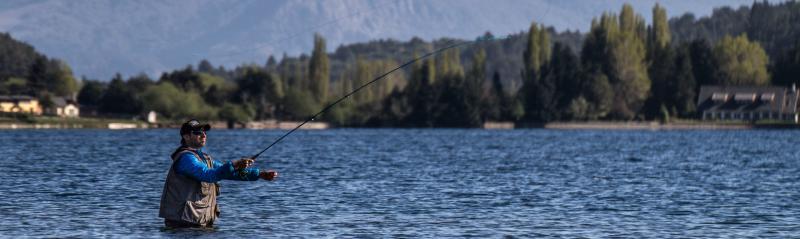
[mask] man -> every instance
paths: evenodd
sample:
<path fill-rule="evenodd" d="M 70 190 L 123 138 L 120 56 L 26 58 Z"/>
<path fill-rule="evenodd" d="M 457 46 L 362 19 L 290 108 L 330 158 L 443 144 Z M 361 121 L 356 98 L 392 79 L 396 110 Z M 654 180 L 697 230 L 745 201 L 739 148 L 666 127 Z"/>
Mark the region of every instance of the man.
<path fill-rule="evenodd" d="M 204 228 L 212 226 L 220 211 L 217 204 L 217 197 L 219 193 L 219 186 L 217 182 L 223 179 L 246 181 L 253 181 L 260 179 L 272 181 L 278 176 L 277 172 L 271 170 L 267 171 L 262 171 L 256 168 L 249 168 L 254 160 L 247 158 L 231 161 L 225 163 L 212 159 L 210 155 L 203 152 L 207 137 L 206 133 L 211 127 L 207 124 L 202 124 L 198 121 L 193 119 L 183 124 L 180 130 L 181 144 L 171 156 L 172 164 L 168 172 L 161 198 L 159 217 L 165 218 L 165 225 L 170 228 L 197 227 Z"/>

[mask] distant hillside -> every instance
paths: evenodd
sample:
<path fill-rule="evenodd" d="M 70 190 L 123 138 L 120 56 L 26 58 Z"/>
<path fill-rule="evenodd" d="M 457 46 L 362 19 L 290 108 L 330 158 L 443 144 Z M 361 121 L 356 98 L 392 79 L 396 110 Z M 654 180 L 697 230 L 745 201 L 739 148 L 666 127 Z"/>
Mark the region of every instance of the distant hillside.
<path fill-rule="evenodd" d="M 50 59 L 46 56 L 38 52 L 29 44 L 15 40 L 12 36 L 7 33 L 0 33 L 0 95 L 31 95 L 46 99 L 49 95 L 70 96 L 79 89 L 70 67 L 59 59 Z"/>
<path fill-rule="evenodd" d="M 0 81 L 1 81 L 10 77 L 27 77 L 35 60 L 44 57 L 44 56 L 35 50 L 31 45 L 14 39 L 7 33 L 0 33 Z"/>
<path fill-rule="evenodd" d="M 627 1 L 648 20 L 650 9 L 657 2 L 664 4 L 672 16 L 690 11 L 700 16 L 709 14 L 714 7 L 750 4 L 753 0 L 709 0 L 697 1 L 631 0 L 577 1 L 547 0 L 504 0 L 496 1 L 474 0 L 348 0 L 326 1 L 291 0 L 182 0 L 160 1 L 122 1 L 0 0 L 0 32 L 10 32 L 15 38 L 29 43 L 51 56 L 63 59 L 72 65 L 77 75 L 107 81 L 117 72 L 129 77 L 142 72 L 154 76 L 206 59 L 215 64 L 230 67 L 246 63 L 262 63 L 271 55 L 279 58 L 284 52 L 293 57 L 311 51 L 313 33 L 319 33 L 328 40 L 328 49 L 333 50 L 340 45 L 379 39 L 392 39 L 408 42 L 413 36 L 428 41 L 444 37 L 463 39 L 475 38 L 488 30 L 499 36 L 524 31 L 533 20 L 561 31 L 569 29 L 585 32 L 589 29 L 591 19 L 607 11 L 616 11 Z"/>
<path fill-rule="evenodd" d="M 800 40 L 800 3 L 793 0 L 779 4 L 760 2 L 755 2 L 751 6 L 738 8 L 724 7 L 716 9 L 710 17 L 697 18 L 692 13 L 670 19 L 670 25 L 672 32 L 672 37 L 679 42 L 686 42 L 698 39 L 704 39 L 710 42 L 715 42 L 727 35 L 736 36 L 742 34 L 747 34 L 749 38 L 759 42 L 765 49 L 772 59 L 791 48 Z"/>
<path fill-rule="evenodd" d="M 723 7 L 714 10 L 710 16 L 698 18 L 689 13 L 670 19 L 670 27 L 674 44 L 699 39 L 703 39 L 712 43 L 726 35 L 734 35 L 745 34 L 762 45 L 772 59 L 792 48 L 800 37 L 800 4 L 792 1 L 776 4 L 759 2 L 737 8 Z M 346 65 L 351 64 L 359 56 L 368 59 L 392 59 L 399 63 L 412 59 L 414 52 L 423 53 L 450 41 L 446 39 L 437 40 L 434 44 L 419 38 L 415 38 L 409 41 L 402 41 L 389 39 L 341 45 L 335 48 L 329 44 L 333 82 Z M 519 32 L 504 40 L 482 43 L 481 47 L 487 51 L 487 62 L 488 74 L 499 73 L 504 84 L 511 90 L 520 86 L 520 70 L 522 66 L 522 59 L 520 54 L 524 48 L 523 32 Z M 0 74 L 5 78 L 12 76 L 25 77 L 34 59 L 44 56 L 34 50 L 29 44 L 14 40 L 7 34 L 2 34 L 0 45 L 4 53 L 0 58 Z M 576 31 L 559 31 L 554 28 L 549 28 L 553 42 L 560 42 L 570 47 L 575 53 L 579 52 L 585 38 L 584 34 Z M 476 48 L 463 48 L 461 56 L 463 63 L 470 64 L 472 53 Z M 23 1 L 8 1 L 5 7 L 30 7 L 38 5 Z M 118 3 L 105 6 L 95 6 L 99 9 L 129 6 L 129 3 Z M 282 60 L 303 62 L 303 57 L 290 57 Z M 117 62 L 123 65 L 137 65 L 133 62 Z M 636 9 L 641 13 L 647 13 L 650 9 Z M 46 1 L 41 1 L 40 4 L 56 4 Z M 148 48 L 148 45 L 140 45 L 135 48 Z M 189 38 L 201 39 L 201 36 L 193 36 Z M 274 3 L 277 5 L 292 3 L 289 1 L 285 3 Z M 86 67 L 81 65 L 72 66 L 76 68 Z M 74 3 L 83 7 L 85 3 Z M 219 63 L 212 59 L 207 59 L 214 63 Z M 13 23 L 2 22 L 0 25 Z M 184 65 L 193 63 L 185 61 Z M 136 54 L 129 56 L 136 58 Z M 305 45 L 311 43 L 299 43 Z"/>
<path fill-rule="evenodd" d="M 714 10 L 710 17 L 696 18 L 693 13 L 671 18 L 669 22 L 674 44 L 700 39 L 713 43 L 727 35 L 734 36 L 746 33 L 750 39 L 758 42 L 764 47 L 771 59 L 776 59 L 782 54 L 791 50 L 800 42 L 800 2 L 791 1 L 777 4 L 773 3 L 757 2 L 750 6 L 743 6 L 736 9 L 729 7 L 722 7 Z M 431 45 L 425 45 L 420 39 L 404 42 L 391 40 L 373 41 L 366 43 L 351 44 L 338 47 L 331 57 L 334 66 L 344 65 L 354 60 L 357 55 L 373 59 L 392 58 L 398 61 L 411 59 L 414 49 L 425 49 L 432 50 Z M 513 35 L 506 40 L 489 42 L 481 45 L 487 52 L 487 66 L 489 74 L 498 71 L 504 83 L 512 89 L 520 86 L 520 69 L 522 69 L 522 58 L 521 54 L 524 49 L 525 40 L 520 33 Z M 568 46 L 577 54 L 581 49 L 585 37 L 584 33 L 567 31 L 559 32 L 550 27 L 549 31 L 554 42 L 560 42 Z M 461 57 L 463 63 L 469 64 L 473 52 L 476 48 L 464 48 Z M 650 11 L 644 9 L 638 11 Z"/>

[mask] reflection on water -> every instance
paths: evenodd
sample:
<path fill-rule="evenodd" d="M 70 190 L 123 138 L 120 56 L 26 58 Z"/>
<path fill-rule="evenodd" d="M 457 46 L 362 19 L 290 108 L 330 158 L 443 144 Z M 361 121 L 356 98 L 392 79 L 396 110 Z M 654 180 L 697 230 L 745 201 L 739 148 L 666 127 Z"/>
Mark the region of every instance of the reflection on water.
<path fill-rule="evenodd" d="M 5 200 L 0 200 L 0 236 L 108 237 L 257 237 L 275 235 L 310 237 L 337 236 L 444 237 L 552 236 L 571 237 L 789 237 L 799 234 L 800 165 L 794 149 L 800 139 L 800 131 L 587 131 L 519 130 L 510 131 L 353 129 L 349 130 L 299 131 L 260 157 L 257 166 L 278 169 L 282 176 L 277 182 L 223 182 L 220 204 L 222 215 L 212 230 L 166 230 L 157 215 L 160 195 L 171 152 L 179 141 L 177 130 L 32 130 L 0 131 L 1 190 Z M 284 132 L 280 131 L 211 130 L 208 151 L 218 159 L 233 159 L 256 153 Z"/>

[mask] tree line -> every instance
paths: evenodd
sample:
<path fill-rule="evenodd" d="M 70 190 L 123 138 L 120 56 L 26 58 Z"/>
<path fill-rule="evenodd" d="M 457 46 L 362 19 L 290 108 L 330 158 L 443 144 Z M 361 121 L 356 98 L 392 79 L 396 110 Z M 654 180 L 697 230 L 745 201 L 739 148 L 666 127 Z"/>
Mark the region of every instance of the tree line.
<path fill-rule="evenodd" d="M 533 22 L 528 30 L 499 40 L 480 42 L 463 49 L 450 49 L 388 76 L 347 99 L 323 116 L 322 120 L 341 126 L 398 127 L 478 127 L 485 121 L 512 121 L 524 124 L 535 124 L 554 121 L 597 120 L 644 120 L 694 117 L 696 96 L 700 85 L 790 85 L 800 80 L 800 43 L 797 29 L 800 4 L 792 1 L 778 4 L 758 3 L 735 10 L 728 8 L 716 9 L 710 17 L 698 19 L 689 14 L 668 21 L 666 10 L 658 4 L 654 6 L 650 25 L 629 5 L 624 5 L 618 14 L 609 12 L 592 20 L 589 33 L 561 32 Z M 329 54 L 324 37 L 315 34 L 312 55 L 285 56 L 279 61 L 271 55 L 264 65 L 241 65 L 231 69 L 213 65 L 207 60 L 161 75 L 157 80 L 143 74 L 124 79 L 119 73 L 108 82 L 88 79 L 75 80 L 67 64 L 38 54 L 29 45 L 15 41 L 6 33 L 0 39 L 0 94 L 28 94 L 41 98 L 74 95 L 80 104 L 103 115 L 137 115 L 153 110 L 167 118 L 180 119 L 189 117 L 236 122 L 267 119 L 302 120 L 344 95 L 408 60 L 447 45 L 463 42 L 457 39 L 441 39 L 430 42 L 415 38 L 407 42 L 383 40 L 341 46 Z"/>
<path fill-rule="evenodd" d="M 69 96 L 75 93 L 79 88 L 78 82 L 74 77 L 71 69 L 67 63 L 57 59 L 52 59 L 35 51 L 33 47 L 28 44 L 15 40 L 7 33 L 0 33 L 0 95 L 23 95 L 34 96 L 40 99 L 43 106 L 48 107 L 53 104 L 53 97 L 60 97 Z"/>

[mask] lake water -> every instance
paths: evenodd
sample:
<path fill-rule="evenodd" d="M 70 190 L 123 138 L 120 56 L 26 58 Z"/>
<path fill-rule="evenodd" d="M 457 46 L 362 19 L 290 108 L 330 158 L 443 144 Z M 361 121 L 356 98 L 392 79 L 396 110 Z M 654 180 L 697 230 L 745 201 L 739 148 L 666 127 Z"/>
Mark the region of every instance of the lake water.
<path fill-rule="evenodd" d="M 627 237 L 631 238 L 700 237 L 795 237 L 800 235 L 800 160 L 797 151 L 800 140 L 800 131 L 745 130 L 741 131 L 674 131 L 450 130 L 346 129 L 296 132 L 258 158 L 257 167 L 277 169 L 281 177 L 275 182 L 260 181 L 252 182 L 223 181 L 219 200 L 222 213 L 213 230 L 166 230 L 157 214 L 162 187 L 170 162 L 169 155 L 179 142 L 178 130 L 22 130 L 0 131 L 0 220 L 0 237 L 246 237 L 450 237 Z M 258 152 L 285 131 L 211 130 L 206 150 L 218 159 L 230 160 Z"/>

